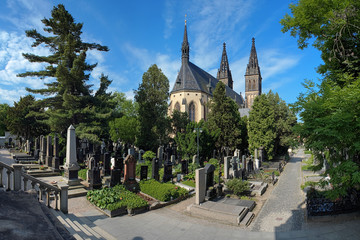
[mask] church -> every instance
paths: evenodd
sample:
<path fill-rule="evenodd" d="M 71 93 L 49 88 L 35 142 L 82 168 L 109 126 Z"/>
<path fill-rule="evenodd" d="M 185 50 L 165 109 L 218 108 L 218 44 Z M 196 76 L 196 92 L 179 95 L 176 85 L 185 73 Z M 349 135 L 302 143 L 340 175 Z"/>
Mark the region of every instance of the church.
<path fill-rule="evenodd" d="M 252 45 L 249 60 L 245 74 L 245 98 L 233 90 L 233 81 L 229 64 L 226 51 L 226 45 L 224 42 L 220 65 L 216 78 L 191 62 L 190 61 L 190 49 L 188 40 L 186 20 L 182 45 L 182 58 L 181 67 L 171 92 L 170 93 L 170 101 L 168 109 L 168 113 L 170 116 L 175 109 L 182 112 L 187 112 L 191 121 L 199 122 L 202 119 L 206 121 L 209 111 L 207 102 L 208 103 L 212 97 L 217 83 L 222 80 L 226 87 L 226 95 L 233 99 L 237 103 L 239 110 L 241 116 L 248 115 L 255 97 L 261 94 L 262 80 L 259 67 L 255 45 L 255 38 L 252 39 Z"/>

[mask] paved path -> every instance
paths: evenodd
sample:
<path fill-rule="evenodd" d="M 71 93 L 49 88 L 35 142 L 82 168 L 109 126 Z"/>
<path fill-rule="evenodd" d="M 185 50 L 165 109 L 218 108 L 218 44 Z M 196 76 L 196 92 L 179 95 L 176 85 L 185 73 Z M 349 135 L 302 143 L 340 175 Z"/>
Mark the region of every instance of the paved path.
<path fill-rule="evenodd" d="M 279 180 L 266 203 L 264 205 L 252 225 L 252 231 L 291 231 L 303 229 L 304 218 L 305 216 L 303 208 L 305 197 L 300 188 L 301 182 L 301 161 L 304 156 L 303 150 L 299 149 L 297 153 L 292 157 L 286 166 Z"/>

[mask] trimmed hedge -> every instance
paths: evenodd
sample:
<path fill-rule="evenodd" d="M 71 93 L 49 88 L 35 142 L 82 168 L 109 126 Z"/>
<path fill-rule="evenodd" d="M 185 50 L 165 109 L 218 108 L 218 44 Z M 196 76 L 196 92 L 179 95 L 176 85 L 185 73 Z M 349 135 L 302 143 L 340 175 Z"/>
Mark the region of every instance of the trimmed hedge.
<path fill-rule="evenodd" d="M 170 183 L 160 183 L 153 179 L 146 181 L 144 180 L 139 183 L 141 191 L 153 197 L 158 200 L 165 202 L 180 197 L 185 196 L 189 193 L 186 189 L 182 188 Z"/>
<path fill-rule="evenodd" d="M 149 203 L 137 195 L 125 189 L 124 185 L 117 185 L 112 188 L 105 188 L 98 190 L 92 190 L 88 191 L 87 195 L 87 199 L 92 203 L 98 207 L 102 209 L 106 209 L 111 211 L 118 209 L 122 207 L 126 207 L 127 209 L 131 209 L 143 207 L 147 206 Z"/>

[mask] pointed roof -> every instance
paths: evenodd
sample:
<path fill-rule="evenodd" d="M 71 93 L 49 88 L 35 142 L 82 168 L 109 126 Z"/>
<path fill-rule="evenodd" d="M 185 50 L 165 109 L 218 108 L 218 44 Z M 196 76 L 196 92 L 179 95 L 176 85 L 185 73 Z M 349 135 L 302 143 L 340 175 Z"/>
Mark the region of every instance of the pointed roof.
<path fill-rule="evenodd" d="M 230 71 L 229 66 L 228 59 L 226 51 L 226 43 L 223 43 L 223 50 L 221 60 L 219 72 L 225 73 L 226 72 Z"/>
<path fill-rule="evenodd" d="M 260 72 L 260 68 L 258 62 L 257 54 L 255 46 L 255 38 L 252 38 L 252 44 L 251 51 L 249 59 L 249 62 L 246 69 L 246 74 L 244 75 L 261 75 Z"/>
<path fill-rule="evenodd" d="M 217 78 L 221 80 L 222 79 L 227 79 L 227 83 L 225 81 L 225 85 L 226 83 L 231 89 L 233 86 L 233 82 L 231 73 L 229 65 L 228 60 L 226 49 L 226 45 L 224 42 L 223 46 L 223 50 L 220 64 L 220 68 L 218 69 Z"/>
<path fill-rule="evenodd" d="M 187 28 L 186 21 L 185 19 L 185 24 L 183 40 L 182 45 L 182 62 L 188 62 L 189 60 L 189 44 L 187 34 Z"/>

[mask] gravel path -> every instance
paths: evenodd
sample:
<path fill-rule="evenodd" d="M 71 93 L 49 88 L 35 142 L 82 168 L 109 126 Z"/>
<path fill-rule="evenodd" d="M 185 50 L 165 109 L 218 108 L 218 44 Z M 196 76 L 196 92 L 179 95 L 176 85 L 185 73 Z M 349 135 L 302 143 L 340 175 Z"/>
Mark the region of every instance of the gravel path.
<path fill-rule="evenodd" d="M 303 149 L 298 149 L 298 152 L 290 159 L 275 188 L 272 192 L 271 195 L 257 216 L 251 227 L 251 231 L 261 231 L 276 232 L 300 230 L 302 229 L 304 222 L 304 208 L 305 204 L 304 201 L 305 197 L 300 188 L 301 182 L 301 161 L 304 156 Z"/>

